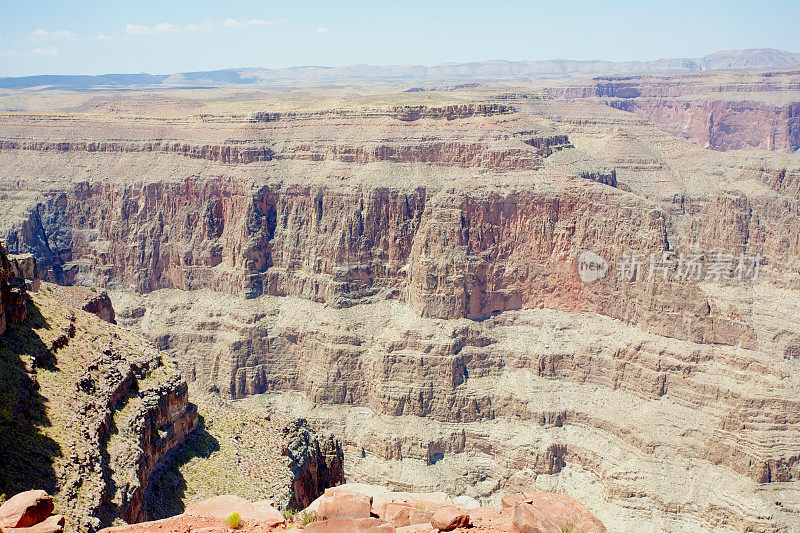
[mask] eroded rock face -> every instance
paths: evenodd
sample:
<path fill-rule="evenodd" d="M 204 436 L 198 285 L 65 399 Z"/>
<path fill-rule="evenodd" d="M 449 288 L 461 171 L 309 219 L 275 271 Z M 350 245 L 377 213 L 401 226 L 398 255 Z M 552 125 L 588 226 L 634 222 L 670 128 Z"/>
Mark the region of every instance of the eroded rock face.
<path fill-rule="evenodd" d="M 9 324 L 18 324 L 24 321 L 28 314 L 28 303 L 27 290 L 38 290 L 40 282 L 35 258 L 31 255 L 21 256 L 9 256 L 0 242 L 0 335 L 4 334 Z"/>
<path fill-rule="evenodd" d="M 721 75 L 662 77 L 633 76 L 614 78 L 599 78 L 590 83 L 580 83 L 570 87 L 548 88 L 549 93 L 562 98 L 602 100 L 611 107 L 646 117 L 665 131 L 693 140 L 710 149 L 719 151 L 750 149 L 794 151 L 800 148 L 800 103 L 795 95 L 781 98 L 782 94 L 797 90 L 797 72 L 775 72 L 760 74 L 746 74 L 730 80 Z"/>
<path fill-rule="evenodd" d="M 535 486 L 568 491 L 621 531 L 656 522 L 675 529 L 701 524 L 773 532 L 796 525 L 795 489 L 798 478 L 796 357 L 800 247 L 798 216 L 799 154 L 775 151 L 712 151 L 656 128 L 650 119 L 606 105 L 620 99 L 677 99 L 689 91 L 728 93 L 716 77 L 698 89 L 680 80 L 653 81 L 652 96 L 643 96 L 644 80 L 610 80 L 602 95 L 579 93 L 586 85 L 564 84 L 548 98 L 530 87 L 498 87 L 494 93 L 437 95 L 432 103 L 394 94 L 356 105 L 298 108 L 249 102 L 235 114 L 122 118 L 114 128 L 89 115 L 3 117 L 5 136 L 35 144 L 0 151 L 0 168 L 15 169 L 0 185 L 9 212 L 0 226 L 13 251 L 34 253 L 47 279 L 110 288 L 119 322 L 140 329 L 174 357 L 181 373 L 198 386 L 252 408 L 307 417 L 312 426 L 340 431 L 348 478 L 391 484 L 393 488 L 463 493 L 485 502 Z M 643 270 L 626 280 L 621 274 L 621 256 L 718 251 L 764 257 L 758 281 L 660 279 Z M 266 161 L 223 160 L 162 150 L 103 151 L 43 149 L 51 142 L 106 142 L 111 140 L 138 145 L 160 138 L 191 146 L 263 145 L 274 154 Z M 720 148 L 753 144 L 773 123 L 753 133 L 740 128 L 712 133 Z M 609 263 L 603 275 L 589 282 L 580 278 L 578 260 L 585 251 Z M 794 98 L 796 74 L 760 86 L 766 97 Z M 774 128 L 790 127 L 791 117 L 778 114 Z M 776 144 L 788 148 L 792 135 Z"/>
<path fill-rule="evenodd" d="M 283 454 L 289 459 L 289 467 L 292 473 L 290 492 L 291 496 L 285 507 L 297 510 L 305 508 L 328 488 L 344 483 L 344 460 L 341 442 L 331 434 L 316 435 L 305 419 L 297 419 L 284 428 L 283 433 L 286 444 Z"/>
<path fill-rule="evenodd" d="M 67 531 L 93 531 L 117 518 L 133 521 L 145 519 L 143 500 L 149 476 L 158 461 L 185 438 L 197 425 L 197 409 L 188 400 L 188 385 L 170 363 L 143 337 L 119 329 L 90 314 L 65 305 L 52 295 L 62 289 L 49 283 L 28 302 L 33 313 L 13 328 L 14 339 L 4 339 L 0 346 L 4 367 L 4 378 L 1 388 L 5 412 L 12 414 L 0 430 L 0 469 L 0 492 L 11 494 L 37 486 L 46 486 L 54 495 L 56 510 L 67 517 Z"/>

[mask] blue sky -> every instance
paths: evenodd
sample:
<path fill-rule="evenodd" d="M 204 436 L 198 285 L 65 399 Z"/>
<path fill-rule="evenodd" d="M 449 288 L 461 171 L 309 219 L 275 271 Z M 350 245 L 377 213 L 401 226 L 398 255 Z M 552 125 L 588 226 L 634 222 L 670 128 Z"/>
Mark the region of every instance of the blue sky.
<path fill-rule="evenodd" d="M 303 65 L 388 64 L 424 64 L 495 59 L 577 59 L 646 60 L 668 57 L 701 56 L 720 49 L 771 47 L 800 53 L 800 0 L 706 2 L 702 1 L 595 1 L 573 0 L 475 2 L 471 1 L 284 1 L 192 0 L 140 0 L 133 2 L 96 1 L 0 0 L 0 77 L 39 74 L 163 73 L 241 67 L 282 67 Z"/>

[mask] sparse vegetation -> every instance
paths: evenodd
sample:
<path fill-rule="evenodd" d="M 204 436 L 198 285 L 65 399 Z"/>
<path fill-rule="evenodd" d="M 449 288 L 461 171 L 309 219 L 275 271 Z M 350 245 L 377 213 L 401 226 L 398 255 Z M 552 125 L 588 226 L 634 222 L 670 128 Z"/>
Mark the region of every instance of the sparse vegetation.
<path fill-rule="evenodd" d="M 283 509 L 291 498 L 286 489 L 290 483 L 290 473 L 280 454 L 282 447 L 277 424 L 257 414 L 215 403 L 194 388 L 190 393 L 192 400 L 200 406 L 201 417 L 200 426 L 169 458 L 151 480 L 152 491 L 147 501 L 148 516 L 155 519 L 166 518 L 182 512 L 192 503 L 222 494 L 231 494 L 253 501 L 269 499 L 274 500 L 278 508 Z"/>
<path fill-rule="evenodd" d="M 561 529 L 562 533 L 580 533 L 580 529 L 579 526 L 573 523 L 568 523 L 564 525 L 563 525 Z"/>
<path fill-rule="evenodd" d="M 229 528 L 234 529 L 238 529 L 242 527 L 242 522 L 239 513 L 233 512 L 227 519 L 227 524 Z"/>
<path fill-rule="evenodd" d="M 421 504 L 417 504 L 416 506 L 415 504 L 415 508 L 419 510 L 425 510 L 426 508 L 425 506 Z"/>
<path fill-rule="evenodd" d="M 298 521 L 299 524 L 304 527 L 310 523 L 318 521 L 318 519 L 316 511 L 304 511 L 300 513 Z"/>
<path fill-rule="evenodd" d="M 296 511 L 290 508 L 288 508 L 283 511 L 283 515 L 287 522 L 293 522 L 295 517 L 297 513 Z"/>

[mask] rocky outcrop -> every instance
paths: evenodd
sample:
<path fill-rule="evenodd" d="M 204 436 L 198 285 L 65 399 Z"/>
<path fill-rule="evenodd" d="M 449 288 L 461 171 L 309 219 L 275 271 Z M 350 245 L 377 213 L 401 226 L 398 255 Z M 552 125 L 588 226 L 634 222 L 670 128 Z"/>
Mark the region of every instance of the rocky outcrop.
<path fill-rule="evenodd" d="M 222 496 L 199 502 L 180 515 L 161 521 L 104 529 L 101 533 L 127 533 L 185 529 L 221 533 L 230 531 L 226 519 L 234 512 L 240 516 L 243 530 L 266 531 L 305 531 L 312 533 L 400 533 L 439 531 L 499 533 L 503 532 L 526 533 L 534 532 L 559 533 L 569 529 L 589 533 L 606 533 L 606 527 L 584 507 L 567 495 L 535 491 L 512 495 L 504 499 L 501 507 L 482 507 L 470 498 L 452 497 L 444 493 L 426 493 L 392 492 L 385 487 L 361 484 L 346 484 L 329 490 L 288 521 L 267 502 L 252 502 L 232 496 Z"/>
<path fill-rule="evenodd" d="M 298 510 L 305 508 L 328 488 L 345 483 L 343 461 L 342 443 L 331 434 L 316 435 L 305 419 L 296 419 L 282 431 L 286 444 L 283 454 L 289 459 L 289 467 L 292 473 L 290 498 L 286 508 Z"/>
<path fill-rule="evenodd" d="M 474 116 L 490 116 L 500 114 L 509 114 L 514 112 L 514 108 L 510 106 L 501 104 L 467 104 L 463 105 L 454 105 L 442 107 L 414 106 L 395 106 L 392 111 L 399 120 L 406 121 L 414 121 L 424 118 L 453 120 L 467 118 Z"/>
<path fill-rule="evenodd" d="M 22 323 L 28 315 L 28 299 L 27 290 L 37 291 L 40 284 L 40 280 L 35 258 L 29 254 L 21 256 L 8 255 L 0 242 L 0 336 L 4 333 L 9 325 Z"/>
<path fill-rule="evenodd" d="M 218 145 L 193 145 L 176 142 L 164 142 L 158 141 L 138 144 L 134 143 L 123 143 L 99 141 L 95 142 L 73 142 L 69 141 L 59 142 L 0 140 L 0 151 L 9 150 L 27 150 L 39 152 L 53 151 L 57 152 L 118 153 L 156 152 L 175 153 L 189 158 L 202 159 L 223 163 L 240 163 L 244 164 L 256 161 L 268 161 L 275 155 L 269 147 L 249 147 Z"/>
<path fill-rule="evenodd" d="M 103 320 L 112 324 L 116 324 L 114 307 L 106 290 L 99 290 L 93 287 L 73 286 L 64 286 L 53 292 L 52 295 L 61 302 L 66 305 L 92 314 Z"/>
<path fill-rule="evenodd" d="M 800 148 L 800 102 L 783 105 L 770 105 L 756 101 L 730 101 L 690 102 L 670 100 L 639 98 L 608 101 L 611 107 L 647 117 L 666 131 L 695 141 L 708 148 L 720 151 L 750 149 L 775 150 L 795 150 Z"/>
<path fill-rule="evenodd" d="M 47 486 L 55 495 L 56 510 L 67 517 L 67 530 L 91 531 L 118 518 L 134 521 L 144 519 L 143 498 L 149 475 L 159 460 L 182 441 L 197 424 L 197 409 L 188 402 L 187 384 L 144 338 L 119 329 L 90 314 L 67 307 L 50 295 L 60 288 L 49 285 L 32 296 L 32 314 L 14 328 L 14 338 L 0 345 L 4 377 L 0 385 L 0 392 L 4 399 L 3 412 L 11 416 L 0 423 L 0 479 L 0 492 L 11 494 L 37 486 Z"/>
<path fill-rule="evenodd" d="M 546 157 L 557 151 L 564 149 L 573 147 L 567 135 L 554 135 L 556 136 L 542 137 L 536 137 L 524 140 L 525 143 L 536 148 L 538 152 L 542 157 Z"/>
<path fill-rule="evenodd" d="M 97 315 L 100 319 L 116 325 L 115 314 L 112 303 L 106 291 L 102 291 L 97 295 L 91 298 L 82 306 L 82 310 Z"/>
<path fill-rule="evenodd" d="M 797 91 L 800 86 L 797 72 L 787 71 L 774 73 L 743 75 L 732 81 L 722 75 L 659 77 L 632 76 L 600 77 L 589 83 L 577 83 L 571 86 L 546 88 L 550 95 L 564 99 L 601 101 L 614 108 L 646 117 L 663 130 L 697 142 L 707 148 L 721 151 L 750 149 L 794 151 L 800 148 L 800 103 Z"/>

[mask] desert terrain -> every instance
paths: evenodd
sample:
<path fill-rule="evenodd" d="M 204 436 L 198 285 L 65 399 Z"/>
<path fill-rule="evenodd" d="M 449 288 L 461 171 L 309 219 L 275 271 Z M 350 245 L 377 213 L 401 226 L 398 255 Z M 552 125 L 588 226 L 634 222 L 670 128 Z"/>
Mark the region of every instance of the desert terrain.
<path fill-rule="evenodd" d="M 75 322 L 77 341 L 148 347 L 140 358 L 173 388 L 159 393 L 179 431 L 167 449 L 145 450 L 142 467 L 124 493 L 82 495 L 80 512 L 109 527 L 113 512 L 130 522 L 167 517 L 206 497 L 228 494 L 285 505 L 304 490 L 287 490 L 297 475 L 258 462 L 287 421 L 304 418 L 315 432 L 339 440 L 345 481 L 388 487 L 392 491 L 444 493 L 500 508 L 503 497 L 534 490 L 566 494 L 587 508 L 610 531 L 794 531 L 800 529 L 800 75 L 797 56 L 747 53 L 658 65 L 528 66 L 528 71 L 488 65 L 378 76 L 360 73 L 250 73 L 248 82 L 199 73 L 124 85 L 0 85 L 0 239 L 10 254 L 33 254 L 44 286 L 32 299 L 56 330 Z M 75 287 L 109 293 L 102 328 L 60 309 L 63 291 Z M 220 489 L 199 464 L 203 453 L 217 472 L 245 463 L 248 474 Z M 587 281 L 580 273 L 585 251 L 607 263 L 600 277 Z M 42 488 L 63 499 L 68 460 L 48 486 L 10 486 L 6 490 Z M 177 491 L 180 505 L 146 496 L 146 485 Z M 135 419 L 134 406 L 121 406 L 114 419 Z M 114 403 L 129 391 L 111 384 Z M 243 434 L 251 449 L 236 455 Z"/>

